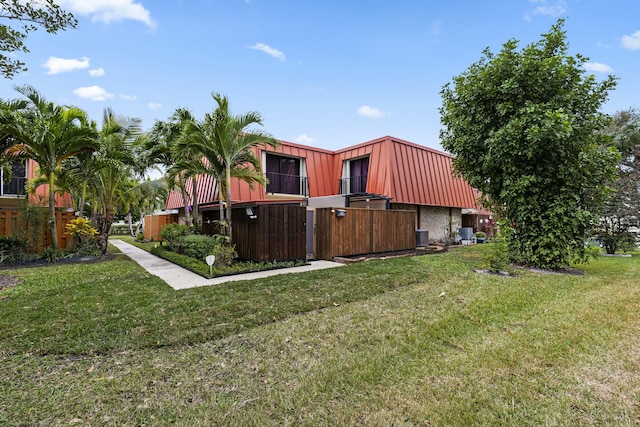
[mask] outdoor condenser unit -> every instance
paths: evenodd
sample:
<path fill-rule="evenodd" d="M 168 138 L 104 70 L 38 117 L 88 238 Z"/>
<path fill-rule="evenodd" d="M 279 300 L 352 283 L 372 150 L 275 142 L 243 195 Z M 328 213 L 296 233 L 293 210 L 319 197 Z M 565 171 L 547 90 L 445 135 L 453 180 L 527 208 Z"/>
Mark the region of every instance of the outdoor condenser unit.
<path fill-rule="evenodd" d="M 416 247 L 425 247 L 429 246 L 429 241 L 428 230 L 421 229 L 417 229 L 416 232 Z"/>

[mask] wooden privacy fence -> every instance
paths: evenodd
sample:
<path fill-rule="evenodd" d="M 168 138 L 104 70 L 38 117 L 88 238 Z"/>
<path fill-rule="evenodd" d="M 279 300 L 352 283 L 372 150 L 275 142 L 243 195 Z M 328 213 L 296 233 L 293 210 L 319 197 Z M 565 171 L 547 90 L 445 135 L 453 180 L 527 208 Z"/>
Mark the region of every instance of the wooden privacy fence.
<path fill-rule="evenodd" d="M 232 214 L 233 239 L 239 258 L 256 261 L 290 260 L 306 258 L 306 208 L 301 206 L 279 205 L 259 205 L 251 208 L 254 215 L 249 214 L 245 208 L 233 209 Z"/>
<path fill-rule="evenodd" d="M 0 235 L 23 235 L 33 240 L 35 244 L 33 249 L 39 251 L 46 247 L 51 246 L 51 241 L 48 220 L 49 216 L 48 212 L 48 208 L 40 208 L 43 210 L 39 213 L 41 219 L 31 224 L 23 218 L 24 209 L 0 209 Z M 57 243 L 59 248 L 63 249 L 67 247 L 71 239 L 70 235 L 66 233 L 66 225 L 75 218 L 74 212 L 69 212 L 65 210 L 56 210 Z"/>
<path fill-rule="evenodd" d="M 163 215 L 150 215 L 144 217 L 144 239 L 149 240 L 161 241 L 162 239 L 160 235 L 161 230 L 165 225 L 178 222 L 178 214 L 167 214 Z"/>
<path fill-rule="evenodd" d="M 414 249 L 416 246 L 415 211 L 344 208 L 317 208 L 316 213 L 316 246 L 318 259 L 332 260 L 335 256 L 346 256 Z"/>

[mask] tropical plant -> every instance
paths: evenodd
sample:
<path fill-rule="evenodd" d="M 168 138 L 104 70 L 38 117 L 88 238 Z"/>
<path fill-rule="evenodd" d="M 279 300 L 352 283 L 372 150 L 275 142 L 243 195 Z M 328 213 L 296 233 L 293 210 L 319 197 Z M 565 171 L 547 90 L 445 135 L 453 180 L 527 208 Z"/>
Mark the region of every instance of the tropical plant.
<path fill-rule="evenodd" d="M 55 193 L 58 176 L 62 173 L 62 167 L 65 160 L 85 152 L 91 152 L 97 148 L 96 129 L 88 120 L 85 112 L 77 107 L 59 106 L 47 101 L 36 89 L 30 86 L 22 86 L 14 88 L 26 98 L 25 108 L 13 111 L 4 112 L 0 121 L 2 128 L 2 134 L 12 136 L 14 144 L 6 150 L 6 155 L 30 158 L 38 163 L 40 172 L 46 179 L 49 210 L 50 233 L 52 245 L 57 247 L 57 230 L 55 216 Z"/>
<path fill-rule="evenodd" d="M 177 253 L 181 253 L 183 245 L 184 238 L 189 234 L 189 227 L 183 224 L 171 223 L 173 224 L 168 224 L 163 227 L 160 233 L 164 243 L 165 241 L 171 250 Z"/>
<path fill-rule="evenodd" d="M 509 40 L 497 55 L 486 49 L 482 58 L 442 88 L 443 105 L 440 110 L 444 128 L 441 132 L 442 146 L 457 157 L 453 160 L 456 171 L 489 199 L 491 209 L 505 219 L 504 237 L 507 241 L 510 259 L 519 263 L 545 268 L 557 268 L 567 265 L 573 254 L 584 252 L 584 243 L 595 218 L 593 212 L 603 203 L 607 181 L 613 174 L 618 151 L 607 143 L 609 139 L 600 132 L 610 119 L 598 111 L 617 82 L 612 75 L 598 82 L 593 74 L 587 74 L 584 65 L 588 59 L 580 55 L 569 56 L 565 33 L 562 29 L 564 21 L 560 19 L 542 39 L 519 50 L 517 40 Z"/>
<path fill-rule="evenodd" d="M 139 119 L 115 115 L 111 109 L 105 109 L 103 116 L 103 121 L 99 136 L 99 147 L 90 160 L 93 173 L 89 180 L 95 223 L 98 231 L 97 244 L 102 253 L 106 253 L 110 228 L 114 221 L 116 209 L 120 208 L 124 212 L 128 211 L 127 203 L 131 201 L 132 194 L 141 194 L 143 190 L 153 188 L 158 191 L 163 191 L 166 186 L 164 180 L 146 181 L 140 182 L 134 180 L 136 163 L 134 145 L 141 143 L 142 133 Z"/>
<path fill-rule="evenodd" d="M 167 121 L 156 121 L 149 135 L 146 146 L 150 163 L 155 163 L 163 167 L 166 179 L 171 188 L 177 188 L 181 195 L 185 210 L 186 223 L 193 225 L 194 230 L 198 230 L 198 203 L 197 176 L 202 170 L 201 156 L 186 143 L 183 132 L 187 125 L 194 120 L 191 112 L 183 108 L 178 108 Z M 191 177 L 191 202 L 189 198 L 189 192 L 186 185 Z M 190 204 L 193 208 L 193 221 L 191 212 L 188 208 Z"/>
<path fill-rule="evenodd" d="M 206 161 L 207 172 L 215 178 L 220 200 L 226 203 L 224 219 L 224 232 L 232 243 L 232 227 L 231 220 L 232 198 L 231 179 L 235 178 L 246 182 L 253 188 L 255 184 L 266 184 L 266 180 L 261 171 L 260 162 L 253 150 L 257 147 L 263 145 L 278 147 L 278 142 L 268 134 L 248 127 L 262 124 L 262 119 L 260 113 L 252 112 L 236 116 L 230 113 L 228 98 L 217 93 L 211 94 L 218 105 L 214 112 L 205 114 L 205 119 L 189 122 L 183 134 L 183 139 L 187 141 L 194 151 L 202 154 Z"/>

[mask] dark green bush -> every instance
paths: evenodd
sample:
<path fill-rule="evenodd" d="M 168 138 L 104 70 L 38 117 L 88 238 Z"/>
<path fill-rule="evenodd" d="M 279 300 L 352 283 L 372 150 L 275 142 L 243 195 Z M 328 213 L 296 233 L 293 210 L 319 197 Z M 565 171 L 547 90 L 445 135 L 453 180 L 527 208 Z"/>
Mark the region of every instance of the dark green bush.
<path fill-rule="evenodd" d="M 202 261 L 209 255 L 214 255 L 214 250 L 217 244 L 216 239 L 211 236 L 205 235 L 190 235 L 183 238 L 182 245 L 182 252 L 183 254 Z"/>
<path fill-rule="evenodd" d="M 17 264 L 30 260 L 31 256 L 27 254 L 28 244 L 27 240 L 17 236 L 11 235 L 7 236 L 0 236 L 0 263 Z"/>
<path fill-rule="evenodd" d="M 189 233 L 189 228 L 185 225 L 173 223 L 174 224 L 169 224 L 163 227 L 160 233 L 161 237 L 167 244 L 171 250 L 178 253 L 182 253 L 183 240 Z"/>
<path fill-rule="evenodd" d="M 9 252 L 16 251 L 20 251 L 25 252 L 27 247 L 27 242 L 23 239 L 16 236 L 8 235 L 10 236 L 0 236 L 0 251 Z"/>
<path fill-rule="evenodd" d="M 59 261 L 61 259 L 65 256 L 64 252 L 60 249 L 56 247 L 51 246 L 47 247 L 40 252 L 40 257 L 44 260 L 50 263 Z"/>

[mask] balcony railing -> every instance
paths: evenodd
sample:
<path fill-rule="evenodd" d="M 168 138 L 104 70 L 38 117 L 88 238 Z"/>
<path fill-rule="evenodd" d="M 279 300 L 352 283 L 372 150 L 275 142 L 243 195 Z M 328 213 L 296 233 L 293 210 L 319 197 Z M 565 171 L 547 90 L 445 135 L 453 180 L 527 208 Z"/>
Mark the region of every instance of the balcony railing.
<path fill-rule="evenodd" d="M 294 195 L 301 195 L 307 197 L 309 193 L 308 188 L 308 178 L 302 176 L 268 172 L 265 175 L 269 182 L 266 188 L 267 193 L 289 194 Z"/>
<path fill-rule="evenodd" d="M 24 196 L 26 193 L 26 188 L 27 178 L 23 177 L 14 177 L 9 181 L 2 184 L 2 192 L 0 195 L 5 196 Z"/>
<path fill-rule="evenodd" d="M 344 194 L 365 193 L 367 185 L 367 175 L 357 176 L 348 178 L 344 178 L 339 180 L 339 193 Z"/>

